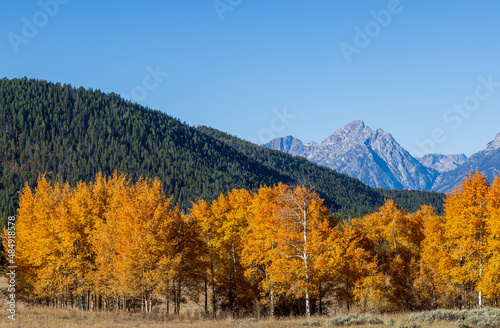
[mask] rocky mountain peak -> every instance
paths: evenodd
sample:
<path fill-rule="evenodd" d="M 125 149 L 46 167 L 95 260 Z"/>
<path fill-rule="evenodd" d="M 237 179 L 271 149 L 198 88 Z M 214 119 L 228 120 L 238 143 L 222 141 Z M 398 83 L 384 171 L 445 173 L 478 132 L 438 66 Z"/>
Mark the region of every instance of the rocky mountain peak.
<path fill-rule="evenodd" d="M 324 141 L 320 144 L 323 146 L 331 145 L 340 143 L 340 142 L 344 143 L 352 141 L 358 141 L 365 140 L 372 136 L 373 132 L 364 122 L 360 120 L 356 120 L 337 130 L 332 134 Z"/>
<path fill-rule="evenodd" d="M 497 149 L 500 148 L 500 133 L 498 134 L 497 134 L 495 139 L 487 144 L 486 150 L 488 151 L 492 151 Z"/>
<path fill-rule="evenodd" d="M 292 136 L 286 136 L 286 137 L 274 139 L 264 145 L 264 147 L 278 150 L 294 155 L 301 155 L 308 152 L 315 147 L 315 143 L 311 143 L 306 145 L 300 140 Z"/>
<path fill-rule="evenodd" d="M 266 147 L 276 149 L 304 157 L 313 162 L 333 169 L 359 179 L 364 183 L 374 187 L 397 189 L 415 189 L 424 190 L 430 188 L 437 172 L 424 166 L 414 158 L 395 141 L 391 134 L 381 129 L 373 130 L 360 120 L 356 120 L 337 130 L 319 145 L 313 144 L 292 143 L 283 138 L 276 139 L 265 145 Z"/>
<path fill-rule="evenodd" d="M 361 120 L 355 120 L 345 126 L 344 129 L 351 131 L 360 130 L 364 129 L 366 127 L 365 123 Z"/>

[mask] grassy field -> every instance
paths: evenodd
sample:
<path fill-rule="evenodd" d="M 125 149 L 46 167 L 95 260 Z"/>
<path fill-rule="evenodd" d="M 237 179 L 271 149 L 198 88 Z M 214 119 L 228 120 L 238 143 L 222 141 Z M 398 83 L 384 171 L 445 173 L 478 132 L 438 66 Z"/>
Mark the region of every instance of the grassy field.
<path fill-rule="evenodd" d="M 208 320 L 188 318 L 184 315 L 177 319 L 166 320 L 164 316 L 142 316 L 138 314 L 126 314 L 92 313 L 73 310 L 66 310 L 46 308 L 33 308 L 29 309 L 22 305 L 17 309 L 16 320 L 12 321 L 7 318 L 7 313 L 4 306 L 0 320 L 0 328 L 69 328 L 86 327 L 105 328 L 146 327 L 157 328 L 164 327 L 181 328 L 185 327 L 214 328 L 236 327 L 263 328 L 307 327 L 305 318 L 288 318 L 273 320 L 266 320 L 244 319 L 236 320 L 232 319 Z M 411 314 L 376 316 L 385 322 L 381 324 L 370 324 L 358 325 L 354 327 L 376 327 L 380 328 L 385 327 L 456 327 L 453 322 L 444 322 L 413 325 L 404 321 Z M 331 318 L 325 317 L 314 317 L 308 320 L 309 326 L 316 326 L 325 327 Z"/>
<path fill-rule="evenodd" d="M 386 327 L 405 328 L 446 327 L 500 327 L 500 310 L 491 308 L 458 312 L 459 311 L 440 310 L 416 313 L 405 313 L 386 315 L 367 315 L 341 314 L 335 317 L 313 317 L 307 320 L 303 317 L 258 320 L 254 318 L 238 319 L 227 318 L 215 320 L 202 318 L 198 306 L 184 307 L 179 317 L 172 316 L 168 317 L 164 314 L 157 313 L 146 315 L 134 313 L 87 312 L 71 309 L 58 309 L 43 307 L 29 307 L 21 303 L 16 304 L 16 312 L 15 321 L 8 318 L 9 313 L 5 295 L 7 285 L 5 277 L 0 277 L 1 302 L 0 307 L 0 328 L 70 328 L 89 327 L 102 328 L 149 327 L 153 328 L 168 327 L 177 328 L 190 327 L 223 328 L 236 327 L 261 328 L 308 327 L 347 326 L 364 328 L 373 327 L 381 328 Z"/>

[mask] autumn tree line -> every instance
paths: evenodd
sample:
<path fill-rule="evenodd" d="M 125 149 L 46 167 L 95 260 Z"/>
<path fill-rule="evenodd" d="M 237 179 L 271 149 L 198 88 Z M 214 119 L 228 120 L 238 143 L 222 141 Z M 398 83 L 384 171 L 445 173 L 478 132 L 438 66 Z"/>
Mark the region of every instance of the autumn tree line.
<path fill-rule="evenodd" d="M 490 185 L 484 175 L 478 173 L 469 175 L 458 188 L 446 197 L 444 215 L 437 215 L 433 207 L 425 205 L 412 214 L 389 200 L 375 213 L 339 223 L 316 193 L 300 185 L 293 187 L 281 183 L 252 192 L 244 189 L 234 189 L 211 202 L 200 199 L 185 214 L 164 193 L 160 179 L 141 179 L 133 183 L 122 174 L 106 177 L 99 173 L 91 183 L 79 182 L 75 188 L 40 177 L 34 189 L 26 185 L 21 193 L 16 225 L 17 296 L 32 304 L 106 311 L 156 311 L 160 304 L 169 312 L 179 315 L 181 305 L 189 300 L 198 303 L 205 315 L 215 317 L 221 314 L 272 316 L 296 314 L 324 314 L 329 306 L 379 312 L 448 308 L 459 309 L 499 305 L 500 287 L 500 176 Z M 4 229 L 4 248 L 7 241 Z"/>

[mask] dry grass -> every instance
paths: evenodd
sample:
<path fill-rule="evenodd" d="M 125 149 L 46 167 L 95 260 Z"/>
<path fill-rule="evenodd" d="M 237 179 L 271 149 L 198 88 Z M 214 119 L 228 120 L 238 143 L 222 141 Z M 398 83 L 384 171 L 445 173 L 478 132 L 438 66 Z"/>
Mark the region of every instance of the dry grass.
<path fill-rule="evenodd" d="M 0 276 L 0 291 L 5 290 L 6 290 L 8 285 L 7 280 L 8 279 L 4 276 Z"/>
<path fill-rule="evenodd" d="M 14 321 L 8 318 L 6 299 L 4 295 L 7 285 L 6 277 L 0 277 L 0 328 L 78 328 L 82 327 L 105 328 L 131 328 L 140 327 L 161 328 L 165 327 L 178 328 L 194 327 L 199 328 L 227 328 L 231 327 L 252 328 L 268 328 L 305 327 L 305 318 L 284 318 L 273 320 L 268 319 L 258 320 L 252 318 L 242 319 L 231 319 L 231 318 L 215 320 L 204 319 L 200 314 L 200 309 L 195 306 L 184 306 L 180 317 L 171 316 L 167 318 L 165 314 L 156 313 L 151 315 L 124 313 L 88 312 L 70 309 L 58 309 L 43 307 L 28 307 L 21 303 L 16 304 L 16 320 Z M 384 324 L 373 325 L 360 325 L 352 327 L 367 328 L 377 328 L 392 327 L 397 328 L 405 323 L 407 318 L 412 314 L 381 315 L 375 316 L 383 320 Z M 418 322 L 419 327 L 441 327 L 446 328 L 456 327 L 453 322 L 422 323 Z M 319 324 L 319 327 L 325 327 L 331 317 L 314 317 L 307 320 L 311 323 Z"/>
<path fill-rule="evenodd" d="M 228 319 L 212 320 L 189 318 L 184 314 L 179 318 L 168 319 L 163 315 L 155 314 L 151 315 L 131 314 L 119 314 L 98 312 L 94 313 L 68 309 L 38 308 L 28 308 L 22 304 L 18 304 L 15 322 L 7 318 L 8 313 L 4 302 L 0 315 L 0 328 L 71 328 L 88 327 L 103 328 L 148 327 L 155 328 L 166 327 L 179 328 L 194 327 L 219 328 L 234 327 L 265 328 L 304 327 L 305 318 L 286 318 L 274 320 L 235 319 Z M 398 314 L 377 316 L 386 323 L 379 325 L 361 325 L 353 327 L 367 328 L 398 327 L 411 314 Z M 419 323 L 420 327 L 457 327 L 452 323 L 442 323 L 425 324 Z M 318 322 L 320 327 L 325 327 L 327 321 L 331 318 L 323 317 L 312 317 L 309 321 Z"/>

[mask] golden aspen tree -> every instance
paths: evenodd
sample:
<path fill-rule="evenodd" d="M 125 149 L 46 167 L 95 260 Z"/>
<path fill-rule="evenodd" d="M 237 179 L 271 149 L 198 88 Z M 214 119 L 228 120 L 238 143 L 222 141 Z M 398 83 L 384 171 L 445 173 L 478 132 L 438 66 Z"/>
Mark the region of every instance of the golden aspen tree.
<path fill-rule="evenodd" d="M 64 212 L 58 214 L 61 218 L 61 226 L 59 226 L 61 237 L 59 241 L 61 246 L 66 268 L 72 272 L 71 280 L 72 278 L 71 289 L 66 288 L 64 295 L 65 302 L 67 303 L 69 298 L 82 293 L 87 294 L 87 303 L 85 307 L 93 310 L 95 303 L 95 288 L 90 279 L 91 273 L 94 269 L 94 256 L 91 241 L 95 222 L 91 214 L 93 205 L 90 201 L 92 199 L 91 190 L 86 183 L 79 182 L 76 188 L 69 191 L 69 196 L 65 204 L 59 202 L 63 207 Z"/>
<path fill-rule="evenodd" d="M 414 284 L 416 291 L 418 304 L 423 308 L 434 309 L 438 307 L 448 307 L 450 299 L 454 299 L 455 295 L 448 278 L 448 272 L 450 263 L 450 259 L 445 246 L 444 224 L 445 220 L 444 216 L 436 216 L 434 208 L 427 206 L 422 206 L 420 210 L 414 215 L 421 217 L 423 228 L 422 232 L 424 237 L 421 243 L 421 254 L 419 275 Z"/>
<path fill-rule="evenodd" d="M 230 311 L 234 314 L 239 313 L 239 304 L 245 296 L 244 290 L 245 280 L 241 263 L 241 257 L 242 239 L 245 234 L 248 223 L 248 207 L 251 201 L 252 197 L 251 193 L 243 189 L 234 189 L 226 196 L 221 194 L 219 198 L 213 201 L 209 209 L 208 204 L 200 203 L 196 206 L 193 206 L 193 214 L 198 218 L 202 232 L 209 246 L 210 254 L 210 264 L 212 280 L 212 304 L 215 300 L 215 282 L 219 287 L 219 296 L 221 296 L 221 307 Z"/>
<path fill-rule="evenodd" d="M 278 206 L 280 195 L 286 190 L 287 186 L 281 183 L 274 187 L 261 187 L 253 197 L 250 207 L 251 214 L 248 221 L 248 230 L 244 240 L 242 252 L 242 260 L 245 267 L 245 276 L 259 286 L 264 297 L 262 301 L 264 304 L 269 306 L 269 313 L 270 317 L 274 317 L 275 313 L 275 306 L 281 294 L 285 292 L 285 286 L 277 279 L 279 272 L 274 272 L 273 263 L 282 260 L 278 250 L 278 229 L 280 226 L 280 220 Z"/>
<path fill-rule="evenodd" d="M 196 221 L 190 216 L 183 216 L 177 208 L 168 218 L 166 222 L 168 228 L 158 241 L 165 248 L 163 253 L 158 260 L 158 265 L 159 280 L 157 283 L 156 291 L 159 295 L 165 293 L 172 298 L 174 305 L 174 314 L 180 315 L 180 305 L 182 301 L 182 295 L 186 294 L 194 301 L 198 301 L 198 297 L 201 291 L 199 287 L 206 275 L 206 261 L 204 261 L 203 256 L 206 252 L 206 247 L 201 237 L 201 233 Z"/>
<path fill-rule="evenodd" d="M 227 286 L 227 307 L 233 314 L 237 314 L 239 310 L 239 303 L 244 301 L 245 297 L 246 282 L 244 278 L 243 269 L 241 263 L 241 257 L 242 241 L 247 229 L 249 212 L 248 208 L 251 202 L 252 196 L 247 190 L 241 189 L 234 189 L 226 196 L 222 195 L 212 203 L 212 211 L 214 219 L 213 223 L 216 226 L 217 246 L 219 257 L 222 261 L 222 267 L 225 273 L 222 278 L 226 280 L 225 286 Z"/>
<path fill-rule="evenodd" d="M 168 246 L 163 242 L 168 231 L 171 216 L 180 216 L 180 211 L 172 206 L 169 199 L 165 199 L 160 181 L 156 179 L 151 182 L 141 178 L 136 184 L 120 190 L 117 198 L 120 206 L 106 219 L 116 221 L 116 237 L 114 264 L 114 268 L 119 280 L 121 290 L 125 296 L 141 298 L 141 309 L 146 312 L 151 312 L 152 306 L 153 293 L 161 278 L 159 267 L 160 258 L 168 252 Z M 113 213 L 116 217 L 112 218 Z"/>
<path fill-rule="evenodd" d="M 38 202 L 34 192 L 27 183 L 20 194 L 19 209 L 17 219 L 15 222 L 15 253 L 14 262 L 17 267 L 16 274 L 17 278 L 16 290 L 19 296 L 28 300 L 35 298 L 35 285 L 38 278 L 38 271 L 43 263 L 33 263 L 37 255 L 32 253 L 37 250 L 37 238 L 39 233 L 36 229 L 38 219 L 35 214 L 35 210 Z M 4 249 L 8 249 L 6 242 L 7 231 L 4 229 L 3 241 L 4 245 Z M 38 181 L 42 180 L 39 177 Z"/>
<path fill-rule="evenodd" d="M 317 269 L 316 263 L 326 254 L 326 241 L 332 232 L 328 222 L 328 209 L 323 204 L 323 200 L 315 193 L 300 185 L 293 189 L 289 188 L 281 194 L 281 202 L 280 225 L 278 230 L 279 246 L 279 252 L 286 260 L 278 263 L 282 263 L 283 279 L 290 279 L 287 272 L 292 273 L 294 283 L 289 291 L 296 297 L 305 297 L 305 313 L 308 318 L 311 314 L 311 298 L 317 295 L 317 281 L 321 274 Z"/>
<path fill-rule="evenodd" d="M 20 265 L 24 268 L 20 274 L 27 276 L 21 278 L 24 282 L 29 296 L 34 298 L 50 300 L 54 305 L 67 306 L 72 291 L 80 286 L 85 278 L 80 265 L 80 258 L 86 252 L 78 247 L 79 237 L 78 233 L 81 223 L 73 221 L 69 204 L 71 194 L 69 185 L 53 184 L 43 176 L 38 179 L 34 192 L 26 185 L 21 196 L 17 229 L 17 240 L 18 246 L 17 253 Z"/>
<path fill-rule="evenodd" d="M 212 315 L 215 319 L 217 313 L 216 290 L 216 264 L 218 261 L 216 250 L 215 251 L 216 244 L 214 228 L 211 224 L 212 219 L 212 213 L 209 203 L 202 199 L 199 199 L 197 203 L 193 203 L 190 213 L 190 216 L 199 228 L 201 236 L 206 246 L 206 260 L 208 271 L 209 271 L 207 275 L 209 277 L 211 289 L 210 294 L 212 306 Z M 208 295 L 207 284 L 205 281 L 205 312 L 208 313 Z"/>
<path fill-rule="evenodd" d="M 126 193 L 130 183 L 123 174 L 119 174 L 115 173 L 110 179 L 96 179 L 94 186 L 94 194 L 97 199 L 101 199 L 105 204 L 103 211 L 96 216 L 95 221 L 96 230 L 93 235 L 92 242 L 92 249 L 95 254 L 95 263 L 96 269 L 92 274 L 92 281 L 99 289 L 104 296 L 107 308 L 117 311 L 120 307 L 120 300 L 123 300 L 125 293 L 119 275 L 120 271 L 116 269 L 120 235 L 118 233 L 118 228 L 120 221 L 119 211 L 122 207 L 122 202 L 121 198 L 128 198 L 119 195 Z"/>
<path fill-rule="evenodd" d="M 328 263 L 330 274 L 334 284 L 334 292 L 339 303 L 346 305 L 348 313 L 355 302 L 355 297 L 354 293 L 356 284 L 362 279 L 370 259 L 369 253 L 363 248 L 361 242 L 363 238 L 362 233 L 356 227 L 360 225 L 355 222 L 359 219 L 354 219 L 349 222 L 344 220 L 341 230 L 333 230 L 328 240 Z"/>
<path fill-rule="evenodd" d="M 95 223 L 95 231 L 92 237 L 92 251 L 95 255 L 95 270 L 92 271 L 90 279 L 104 298 L 104 305 L 105 309 L 119 310 L 119 297 L 122 293 L 116 272 L 114 267 L 115 263 L 117 236 L 116 231 L 118 222 L 116 212 L 120 208 L 121 204 L 118 198 L 121 189 L 125 189 L 127 185 L 127 181 L 124 174 L 119 174 L 115 173 L 112 177 L 108 179 L 100 174 L 97 175 L 96 180 L 92 186 L 92 206 Z"/>
<path fill-rule="evenodd" d="M 487 195 L 487 208 L 488 216 L 486 220 L 487 240 L 486 252 L 489 259 L 488 263 L 484 267 L 484 273 L 482 281 L 479 282 L 479 288 L 485 293 L 484 297 L 496 300 L 500 297 L 500 176 L 496 176 L 491 186 Z"/>
<path fill-rule="evenodd" d="M 170 240 L 172 226 L 182 221 L 180 210 L 171 204 L 171 198 L 165 198 L 161 183 L 158 179 L 151 180 L 140 179 L 134 185 L 122 175 L 115 174 L 107 182 L 101 179 L 97 179 L 94 189 L 94 197 L 97 202 L 105 200 L 105 211 L 96 211 L 96 231 L 93 235 L 92 247 L 96 255 L 95 263 L 96 269 L 93 275 L 93 281 L 99 285 L 99 292 L 103 293 L 107 304 L 108 296 L 113 296 L 113 306 L 109 305 L 115 309 L 124 308 L 131 305 L 135 299 L 140 300 L 140 309 L 145 312 L 151 312 L 154 297 L 159 296 L 163 291 L 164 281 L 171 272 L 170 268 L 165 268 L 165 263 L 169 262 L 165 258 L 171 256 Z"/>
<path fill-rule="evenodd" d="M 420 243 L 423 238 L 422 230 L 422 222 L 419 217 L 410 215 L 391 200 L 387 200 L 378 212 L 366 216 L 358 222 L 359 228 L 366 237 L 364 249 L 372 254 L 376 268 L 371 266 L 362 281 L 358 282 L 358 289 L 368 289 L 356 291 L 358 298 L 362 303 L 379 311 L 391 311 L 397 309 L 411 310 L 414 306 L 414 293 L 413 284 L 418 272 L 418 267 Z"/>
<path fill-rule="evenodd" d="M 445 203 L 445 237 L 451 262 L 449 271 L 450 281 L 461 289 L 459 307 L 471 306 L 470 302 L 474 302 L 472 292 L 477 291 L 476 303 L 480 308 L 483 304 L 481 284 L 484 267 L 487 262 L 487 233 L 486 229 L 487 211 L 487 197 L 489 189 L 489 184 L 485 175 L 477 172 L 468 176 L 452 193 L 447 196 Z"/>

